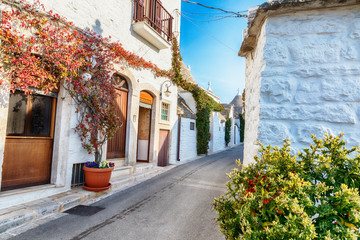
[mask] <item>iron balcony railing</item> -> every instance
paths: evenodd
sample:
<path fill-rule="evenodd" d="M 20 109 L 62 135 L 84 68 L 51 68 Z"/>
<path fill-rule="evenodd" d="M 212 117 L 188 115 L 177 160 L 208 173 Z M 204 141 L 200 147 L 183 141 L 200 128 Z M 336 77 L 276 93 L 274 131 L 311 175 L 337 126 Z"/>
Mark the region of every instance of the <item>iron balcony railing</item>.
<path fill-rule="evenodd" d="M 172 38 L 172 26 L 173 18 L 170 14 L 162 5 L 161 0 L 134 0 L 134 22 L 140 22 L 145 21 L 149 25 L 164 38 L 170 42 Z"/>

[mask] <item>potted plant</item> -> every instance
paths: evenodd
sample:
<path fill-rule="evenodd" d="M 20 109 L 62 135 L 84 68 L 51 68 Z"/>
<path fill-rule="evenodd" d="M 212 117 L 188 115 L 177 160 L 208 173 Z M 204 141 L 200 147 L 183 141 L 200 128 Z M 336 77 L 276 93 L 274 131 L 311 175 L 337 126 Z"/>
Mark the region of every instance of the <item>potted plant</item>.
<path fill-rule="evenodd" d="M 113 85 L 115 80 L 111 78 L 109 72 L 99 71 L 93 71 L 92 74 L 88 73 L 81 74 L 76 82 L 78 84 L 72 84 L 70 94 L 76 103 L 79 122 L 75 129 L 81 139 L 82 145 L 89 154 L 93 154 L 95 159 L 91 162 L 87 162 L 83 168 L 85 172 L 85 183 L 83 186 L 86 190 L 93 191 L 100 191 L 107 190 L 111 185 L 109 182 L 114 167 L 114 163 L 103 161 L 102 157 L 105 142 L 112 137 L 117 130 L 122 124 L 115 111 L 117 106 L 114 100 L 117 97 Z M 98 56 L 97 62 L 104 66 L 106 61 Z"/>
<path fill-rule="evenodd" d="M 86 149 L 89 154 L 94 154 L 95 160 L 91 162 L 87 162 L 83 169 L 85 172 L 85 183 L 83 187 L 87 190 L 94 191 L 100 191 L 108 189 L 110 186 L 109 182 L 113 168 L 114 170 L 114 163 L 102 161 L 104 145 L 108 139 L 110 139 L 122 124 L 115 112 L 117 106 L 114 100 L 116 97 L 113 85 L 114 79 L 106 72 L 96 70 L 94 74 L 86 73 L 80 75 L 76 85 L 73 84 L 70 92 L 78 107 L 76 111 L 79 116 L 79 123 L 74 130 L 81 136 L 82 146 Z M 97 62 L 105 65 L 106 61 L 98 56 Z"/>
<path fill-rule="evenodd" d="M 99 164 L 95 161 L 91 162 L 87 162 L 83 168 L 85 173 L 86 184 L 83 185 L 84 189 L 91 191 L 101 191 L 106 190 L 112 185 L 109 183 L 111 176 L 112 171 L 114 168 L 114 163 L 106 161 L 100 162 L 100 164 Z"/>

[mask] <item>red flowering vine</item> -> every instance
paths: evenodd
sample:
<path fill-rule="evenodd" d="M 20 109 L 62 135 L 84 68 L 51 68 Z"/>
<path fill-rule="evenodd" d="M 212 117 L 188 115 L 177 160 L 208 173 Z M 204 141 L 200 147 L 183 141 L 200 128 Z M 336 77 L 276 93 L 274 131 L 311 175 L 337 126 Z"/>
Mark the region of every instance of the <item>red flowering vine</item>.
<path fill-rule="evenodd" d="M 33 4 L 29 4 L 22 0 L 17 3 L 2 1 L 8 3 L 9 9 L 1 11 L 0 36 L 1 43 L 0 48 L 0 56 L 3 62 L 0 71 L 6 72 L 6 78 L 0 80 L 0 86 L 5 79 L 10 83 L 10 89 L 13 93 L 16 89 L 23 91 L 27 94 L 31 94 L 34 88 L 42 90 L 46 93 L 57 90 L 61 83 L 77 104 L 76 112 L 81 116 L 75 130 L 80 135 L 83 146 L 89 153 L 93 153 L 97 162 L 101 162 L 102 147 L 106 140 L 111 138 L 121 124 L 115 113 L 116 108 L 114 82 L 110 75 L 114 72 L 113 64 L 119 64 L 135 68 L 150 69 L 156 76 L 171 77 L 170 72 L 160 69 L 154 64 L 124 49 L 119 42 L 111 42 L 109 38 L 104 38 L 89 30 L 84 30 L 76 28 L 73 23 L 52 12 L 45 12 L 44 6 L 37 1 Z"/>

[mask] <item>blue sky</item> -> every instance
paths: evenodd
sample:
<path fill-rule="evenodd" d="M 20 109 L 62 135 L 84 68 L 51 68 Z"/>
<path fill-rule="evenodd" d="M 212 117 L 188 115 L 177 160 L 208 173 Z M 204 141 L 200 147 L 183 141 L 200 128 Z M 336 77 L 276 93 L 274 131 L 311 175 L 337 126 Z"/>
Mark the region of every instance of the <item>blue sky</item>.
<path fill-rule="evenodd" d="M 198 5 L 182 2 L 182 11 L 180 48 L 184 63 L 191 66 L 191 73 L 200 86 L 207 88 L 208 82 L 211 81 L 212 89 L 216 95 L 220 97 L 222 103 L 229 103 L 237 93 L 238 87 L 242 90 L 245 86 L 245 59 L 236 55 L 240 48 L 242 40 L 242 30 L 246 28 L 247 18 L 227 18 L 216 21 L 203 21 L 206 20 L 213 20 L 225 15 L 218 11 L 204 8 Z M 258 5 L 266 1 L 264 0 L 192 0 L 202 4 L 227 10 L 237 12 L 247 10 L 251 6 Z M 199 16 L 201 15 L 213 16 L 211 17 Z"/>

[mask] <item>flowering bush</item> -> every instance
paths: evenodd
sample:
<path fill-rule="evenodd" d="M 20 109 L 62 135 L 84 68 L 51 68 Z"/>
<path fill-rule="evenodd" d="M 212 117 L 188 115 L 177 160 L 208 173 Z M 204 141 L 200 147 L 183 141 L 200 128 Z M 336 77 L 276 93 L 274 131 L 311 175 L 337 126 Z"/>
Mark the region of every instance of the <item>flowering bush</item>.
<path fill-rule="evenodd" d="M 341 135 L 336 137 L 326 135 L 321 141 L 313 137 L 314 144 L 297 155 L 291 154 L 289 140 L 281 148 L 261 145 L 259 157 L 255 157 L 255 163 L 241 169 L 235 169 L 229 174 L 230 180 L 227 185 L 228 189 L 225 195 L 215 199 L 214 208 L 218 213 L 217 219 L 221 230 L 228 239 L 356 239 L 360 236 L 358 232 L 360 225 L 360 199 L 358 189 L 360 185 L 360 156 L 358 148 L 346 149 Z"/>
<path fill-rule="evenodd" d="M 85 166 L 89 168 L 110 168 L 115 166 L 115 164 L 113 162 L 103 161 L 99 163 L 98 163 L 94 161 L 90 162 L 86 162 Z"/>

